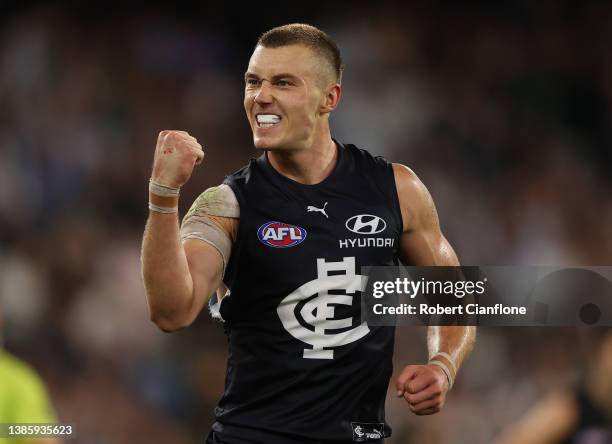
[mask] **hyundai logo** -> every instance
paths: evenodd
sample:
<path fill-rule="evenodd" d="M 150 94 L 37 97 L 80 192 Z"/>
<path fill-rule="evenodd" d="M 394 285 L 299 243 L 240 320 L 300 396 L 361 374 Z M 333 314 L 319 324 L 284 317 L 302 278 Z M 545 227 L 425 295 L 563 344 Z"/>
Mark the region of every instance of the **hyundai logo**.
<path fill-rule="evenodd" d="M 352 232 L 359 234 L 374 234 L 382 232 L 386 229 L 386 222 L 381 218 L 377 216 L 373 215 L 361 214 L 363 215 L 357 215 L 350 218 L 346 221 L 346 228 Z"/>

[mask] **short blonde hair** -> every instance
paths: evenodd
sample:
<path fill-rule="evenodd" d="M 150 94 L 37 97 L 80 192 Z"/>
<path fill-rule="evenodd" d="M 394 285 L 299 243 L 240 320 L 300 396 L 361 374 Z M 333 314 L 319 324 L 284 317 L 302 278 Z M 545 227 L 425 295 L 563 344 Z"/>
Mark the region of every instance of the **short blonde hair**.
<path fill-rule="evenodd" d="M 262 46 L 268 48 L 274 48 L 292 45 L 300 44 L 308 47 L 328 62 L 335 74 L 335 79 L 337 83 L 341 82 L 344 66 L 338 45 L 332 40 L 330 36 L 321 30 L 311 25 L 299 23 L 294 23 L 276 27 L 262 34 L 259 38 L 256 46 Z"/>

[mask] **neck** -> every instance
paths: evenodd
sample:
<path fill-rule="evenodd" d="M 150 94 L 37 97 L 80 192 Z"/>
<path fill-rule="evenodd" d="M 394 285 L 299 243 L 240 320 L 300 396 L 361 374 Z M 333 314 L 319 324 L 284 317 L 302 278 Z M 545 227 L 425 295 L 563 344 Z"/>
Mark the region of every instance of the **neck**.
<path fill-rule="evenodd" d="M 321 182 L 330 175 L 336 164 L 338 157 L 338 151 L 330 135 L 320 139 L 309 147 L 305 149 L 292 151 L 278 150 L 280 151 L 267 151 L 267 157 L 272 167 L 285 176 L 297 182 L 308 185 L 313 185 Z"/>

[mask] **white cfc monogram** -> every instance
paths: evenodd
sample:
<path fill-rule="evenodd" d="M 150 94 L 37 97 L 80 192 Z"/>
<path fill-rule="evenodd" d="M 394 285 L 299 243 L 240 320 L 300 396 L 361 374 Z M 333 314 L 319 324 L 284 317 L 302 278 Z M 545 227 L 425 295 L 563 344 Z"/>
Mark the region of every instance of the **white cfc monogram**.
<path fill-rule="evenodd" d="M 360 339 L 369 333 L 369 329 L 365 321 L 349 330 L 353 323 L 352 317 L 335 319 L 335 305 L 340 304 L 349 306 L 353 304 L 353 295 L 358 291 L 364 291 L 367 280 L 366 276 L 356 274 L 355 257 L 344 257 L 341 262 L 326 262 L 324 258 L 317 258 L 317 279 L 307 282 L 283 299 L 277 308 L 277 312 L 284 327 L 293 337 L 307 344 L 312 348 L 304 348 L 303 358 L 310 359 L 334 359 L 334 347 L 345 345 Z M 329 290 L 341 290 L 346 294 L 330 294 Z M 306 328 L 298 319 L 299 316 L 305 324 L 310 325 L 313 329 Z M 302 305 L 301 309 L 297 311 L 298 303 L 310 299 Z M 335 334 L 329 330 L 349 329 Z"/>

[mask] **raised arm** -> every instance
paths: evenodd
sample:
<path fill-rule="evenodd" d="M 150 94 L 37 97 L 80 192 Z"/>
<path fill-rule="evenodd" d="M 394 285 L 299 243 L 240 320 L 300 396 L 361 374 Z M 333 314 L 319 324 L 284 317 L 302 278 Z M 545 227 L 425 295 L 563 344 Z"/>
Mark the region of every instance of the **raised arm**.
<path fill-rule="evenodd" d="M 469 326 L 429 326 L 428 331 L 428 351 L 429 363 L 425 365 L 410 365 L 405 368 L 396 382 L 397 396 L 404 396 L 414 414 L 423 415 L 437 413 L 444 406 L 446 394 L 453 383 L 460 365 L 471 349 L 475 340 L 476 328 Z M 441 232 L 437 212 L 431 196 L 426 188 L 413 171 L 401 164 L 394 164 L 393 168 L 403 221 L 403 233 L 400 239 L 400 259 L 405 265 L 422 266 L 458 266 L 459 262 L 453 249 Z"/>
<path fill-rule="evenodd" d="M 223 270 L 223 260 L 219 251 L 210 244 L 196 240 L 188 240 L 181 244 L 179 232 L 178 207 L 178 197 L 173 190 L 179 189 L 189 178 L 195 166 L 201 162 L 204 156 L 202 148 L 192 136 L 182 131 L 162 131 L 159 136 L 155 153 L 152 176 L 152 182 L 160 186 L 150 188 L 150 211 L 143 238 L 141 264 L 143 278 L 151 320 L 163 331 L 174 331 L 190 325 L 207 302 L 209 297 L 220 286 Z M 233 222 L 224 218 L 217 218 L 218 226 L 229 234 Z"/>

